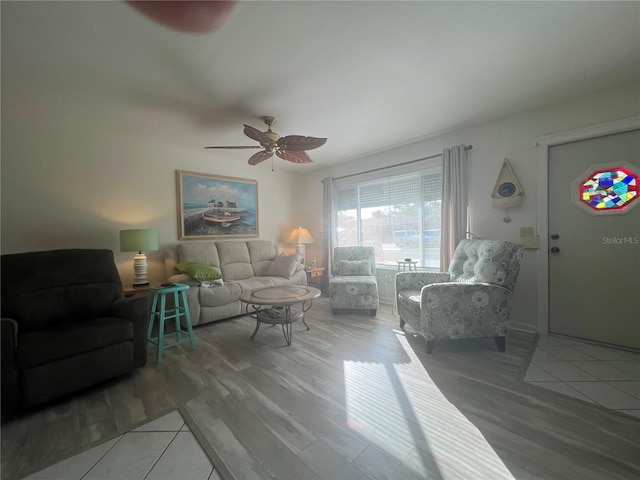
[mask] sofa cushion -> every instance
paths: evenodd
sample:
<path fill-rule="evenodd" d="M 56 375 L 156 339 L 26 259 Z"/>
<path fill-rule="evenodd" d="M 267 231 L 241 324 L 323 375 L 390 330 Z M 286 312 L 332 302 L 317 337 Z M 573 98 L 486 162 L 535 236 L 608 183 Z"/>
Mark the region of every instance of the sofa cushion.
<path fill-rule="evenodd" d="M 97 383 L 131 371 L 134 367 L 133 359 L 135 355 L 133 342 L 125 341 L 92 351 L 46 363 L 21 371 L 22 380 L 21 399 L 23 407 L 29 407 L 81 389 Z"/>
<path fill-rule="evenodd" d="M 369 260 L 339 260 L 337 263 L 338 269 L 336 275 L 363 276 L 372 275 L 371 268 Z"/>
<path fill-rule="evenodd" d="M 251 264 L 249 250 L 246 242 L 236 241 L 223 241 L 221 242 L 216 242 L 220 263 L 221 272 L 225 281 L 232 280 L 243 280 L 254 276 L 253 268 Z"/>
<path fill-rule="evenodd" d="M 181 272 L 187 274 L 191 277 L 198 280 L 216 280 L 222 278 L 222 277 L 219 271 L 213 267 L 200 263 L 196 263 L 184 262 L 176 265 L 176 269 Z"/>
<path fill-rule="evenodd" d="M 402 306 L 409 310 L 414 316 L 418 317 L 420 316 L 421 302 L 421 290 L 404 290 L 398 293 L 398 303 Z"/>
<path fill-rule="evenodd" d="M 71 323 L 32 332 L 20 336 L 17 357 L 19 368 L 22 370 L 46 363 L 56 361 L 61 359 L 96 350 L 125 341 L 133 341 L 133 326 L 130 320 L 113 317 L 104 317 Z"/>
<path fill-rule="evenodd" d="M 235 282 L 227 282 L 222 286 L 202 288 L 198 288 L 198 299 L 201 307 L 217 307 L 222 306 L 239 301 L 239 299 L 241 292 L 240 286 Z"/>
<path fill-rule="evenodd" d="M 275 286 L 276 284 L 275 278 L 281 278 L 283 277 L 255 276 L 257 277 L 246 278 L 248 279 L 234 281 L 242 291 L 246 291 L 254 289 Z M 283 281 L 287 281 L 283 279 Z"/>
<path fill-rule="evenodd" d="M 271 264 L 273 260 L 277 255 L 277 248 L 271 241 L 265 240 L 255 240 L 246 242 L 250 257 L 250 262 L 254 271 L 254 275 L 258 276 L 265 275 L 267 270 Z"/>
<path fill-rule="evenodd" d="M 281 276 L 290 279 L 296 271 L 296 267 L 300 262 L 300 257 L 296 254 L 289 255 L 281 254 L 274 259 L 268 269 L 266 270 L 265 275 L 270 276 Z"/>
<path fill-rule="evenodd" d="M 220 259 L 214 242 L 194 242 L 192 243 L 183 243 L 179 244 L 177 249 L 179 262 L 183 263 L 187 262 L 192 263 L 199 263 L 220 268 Z"/>
<path fill-rule="evenodd" d="M 329 281 L 329 285 L 330 303 L 332 308 L 359 309 L 377 309 L 379 304 L 377 284 L 376 277 L 372 276 L 333 276 Z"/>

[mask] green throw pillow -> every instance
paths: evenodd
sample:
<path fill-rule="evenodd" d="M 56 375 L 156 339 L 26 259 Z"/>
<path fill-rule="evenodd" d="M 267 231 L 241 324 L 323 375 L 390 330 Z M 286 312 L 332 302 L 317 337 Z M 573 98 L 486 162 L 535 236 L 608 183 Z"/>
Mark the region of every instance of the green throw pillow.
<path fill-rule="evenodd" d="M 185 273 L 189 275 L 193 278 L 199 280 L 216 280 L 222 278 L 221 274 L 217 270 L 210 266 L 204 264 L 192 262 L 186 262 L 182 263 L 178 263 L 175 268 L 182 273 Z"/>

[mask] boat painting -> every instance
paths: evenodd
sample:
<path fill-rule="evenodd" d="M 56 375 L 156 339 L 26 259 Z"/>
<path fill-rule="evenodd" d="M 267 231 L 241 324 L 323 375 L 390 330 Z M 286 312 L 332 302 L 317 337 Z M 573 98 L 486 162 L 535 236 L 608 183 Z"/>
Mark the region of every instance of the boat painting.
<path fill-rule="evenodd" d="M 221 215 L 213 213 L 210 211 L 202 213 L 203 220 L 206 222 L 210 222 L 216 224 L 220 224 L 222 227 L 227 228 L 231 226 L 232 222 L 240 220 L 240 216 L 232 216 L 230 212 L 225 212 Z"/>
<path fill-rule="evenodd" d="M 179 239 L 196 239 L 230 237 L 258 237 L 257 185 L 255 181 L 187 172 L 177 171 L 178 208 L 179 224 Z"/>

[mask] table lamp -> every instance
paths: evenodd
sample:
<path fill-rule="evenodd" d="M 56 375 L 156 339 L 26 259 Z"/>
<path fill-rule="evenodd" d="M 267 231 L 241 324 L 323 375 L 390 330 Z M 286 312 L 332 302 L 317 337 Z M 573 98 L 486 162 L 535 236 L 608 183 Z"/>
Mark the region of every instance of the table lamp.
<path fill-rule="evenodd" d="M 314 239 L 306 228 L 298 227 L 293 231 L 288 240 L 288 243 L 296 243 L 296 253 L 301 254 L 302 256 L 302 263 L 305 264 L 305 245 L 308 244 L 314 243 Z"/>
<path fill-rule="evenodd" d="M 139 252 L 134 257 L 134 277 L 133 286 L 142 286 L 150 284 L 147 274 L 147 259 L 145 255 L 142 251 L 145 250 L 150 251 L 158 249 L 158 244 L 157 231 L 153 229 L 134 229 L 130 230 L 120 230 L 120 252 L 129 252 L 135 251 Z"/>

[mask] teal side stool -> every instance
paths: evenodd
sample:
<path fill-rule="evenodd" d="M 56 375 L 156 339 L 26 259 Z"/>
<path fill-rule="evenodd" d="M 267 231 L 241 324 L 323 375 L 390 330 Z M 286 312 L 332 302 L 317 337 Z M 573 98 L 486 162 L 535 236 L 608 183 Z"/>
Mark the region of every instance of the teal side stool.
<path fill-rule="evenodd" d="M 191 348 L 195 350 L 195 339 L 193 334 L 192 325 L 186 295 L 189 286 L 185 284 L 175 284 L 170 286 L 154 287 L 149 289 L 153 293 L 153 297 L 148 330 L 148 341 L 157 345 L 157 362 L 161 363 L 164 348 L 175 346 L 188 340 L 191 342 Z M 165 335 L 165 320 L 170 320 L 175 319 L 175 332 Z M 166 298 L 168 294 L 173 294 L 174 304 L 174 309 L 166 310 Z M 156 317 L 158 320 L 158 337 L 152 337 L 152 331 Z M 164 337 L 176 335 L 176 341 L 168 344 L 164 344 Z M 183 316 L 187 327 L 187 331 L 183 331 L 180 320 Z M 183 334 L 188 337 L 183 339 Z M 181 306 L 179 299 L 181 299 Z"/>

